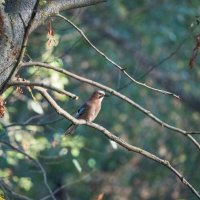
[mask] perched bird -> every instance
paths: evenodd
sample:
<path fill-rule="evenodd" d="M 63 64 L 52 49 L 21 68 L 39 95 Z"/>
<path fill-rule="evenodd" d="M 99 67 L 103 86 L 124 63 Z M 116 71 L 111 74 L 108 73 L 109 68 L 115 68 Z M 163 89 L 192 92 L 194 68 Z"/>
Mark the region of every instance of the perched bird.
<path fill-rule="evenodd" d="M 80 107 L 75 115 L 75 118 L 80 119 L 82 119 L 91 122 L 96 118 L 101 108 L 101 103 L 103 99 L 106 95 L 104 91 L 100 90 L 96 90 L 87 101 Z M 70 124 L 65 133 L 65 135 L 73 133 L 73 132 L 77 126 L 77 125 L 73 124 Z"/>

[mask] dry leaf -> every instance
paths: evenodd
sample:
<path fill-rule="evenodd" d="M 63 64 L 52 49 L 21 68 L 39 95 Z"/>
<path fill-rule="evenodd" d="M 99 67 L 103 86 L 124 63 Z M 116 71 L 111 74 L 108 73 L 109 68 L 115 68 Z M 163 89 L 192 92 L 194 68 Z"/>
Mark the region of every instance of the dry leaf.
<path fill-rule="evenodd" d="M 104 193 L 100 193 L 97 197 L 97 200 L 103 200 Z"/>
<path fill-rule="evenodd" d="M 4 115 L 6 110 L 5 105 L 6 103 L 0 95 L 0 117 L 1 119 Z"/>
<path fill-rule="evenodd" d="M 200 49 L 200 34 L 198 34 L 198 36 L 197 34 L 195 38 L 196 40 L 196 45 L 194 49 L 193 50 L 192 56 L 191 57 L 189 61 L 189 65 L 190 69 L 192 69 L 195 62 L 196 58 L 198 54 L 198 50 Z"/>

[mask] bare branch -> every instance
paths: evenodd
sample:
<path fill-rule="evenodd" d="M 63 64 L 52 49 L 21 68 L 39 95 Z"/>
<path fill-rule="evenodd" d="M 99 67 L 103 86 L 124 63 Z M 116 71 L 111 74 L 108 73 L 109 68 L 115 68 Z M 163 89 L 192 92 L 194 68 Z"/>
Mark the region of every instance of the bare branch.
<path fill-rule="evenodd" d="M 25 200 L 32 200 L 34 199 L 27 197 L 29 196 L 25 196 L 21 194 L 17 193 L 7 185 L 4 181 L 0 180 L 0 182 L 5 189 L 6 190 L 10 192 L 8 193 L 10 193 L 18 199 Z M 50 195 L 49 197 L 51 197 Z"/>
<path fill-rule="evenodd" d="M 74 94 L 71 93 L 61 89 L 55 88 L 57 87 L 47 85 L 43 83 L 29 82 L 15 81 L 10 82 L 7 86 L 8 87 L 14 86 L 33 87 L 37 86 L 40 87 L 45 88 L 50 90 L 55 91 L 61 94 L 63 94 L 70 97 L 71 98 L 77 100 L 79 97 Z"/>
<path fill-rule="evenodd" d="M 12 123 L 7 125 L 3 125 L 3 128 L 7 129 L 8 128 L 16 126 L 23 126 L 21 127 L 26 126 L 43 126 L 41 127 L 46 126 L 47 126 L 51 124 L 54 124 L 61 121 L 62 120 L 64 120 L 62 118 L 58 118 L 58 119 L 53 120 L 41 123 L 26 122 L 24 123 Z"/>
<path fill-rule="evenodd" d="M 33 158 L 33 157 L 21 150 L 15 147 L 7 142 L 3 140 L 0 140 L 0 143 L 9 147 L 15 151 L 16 151 L 22 154 L 28 158 L 29 159 L 33 161 L 40 169 L 43 175 L 43 177 L 44 183 L 46 187 L 49 192 L 49 195 L 50 193 L 52 199 L 56 200 L 56 198 L 55 198 L 53 193 L 48 183 L 46 172 L 42 165 L 38 160 Z"/>
<path fill-rule="evenodd" d="M 127 70 L 116 63 L 112 60 L 106 55 L 95 46 L 87 37 L 82 30 L 78 27 L 72 22 L 68 19 L 60 14 L 57 14 L 57 16 L 63 19 L 73 26 L 81 35 L 90 46 L 98 53 L 102 56 L 108 61 L 116 67 L 124 74 L 133 82 L 139 85 L 152 90 L 158 92 L 163 93 L 161 94 L 172 95 L 174 97 L 179 99 L 179 96 L 170 92 L 152 87 L 144 83 L 142 83 L 136 80 L 130 75 L 125 71 Z"/>
<path fill-rule="evenodd" d="M 169 161 L 165 160 L 164 160 L 149 152 L 135 146 L 129 144 L 120 138 L 116 136 L 109 131 L 105 128 L 104 127 L 94 123 L 85 121 L 86 120 L 79 120 L 70 115 L 70 114 L 61 108 L 54 100 L 45 90 L 41 88 L 37 88 L 37 89 L 48 102 L 55 110 L 58 114 L 71 121 L 75 124 L 84 124 L 97 130 L 98 130 L 105 135 L 109 139 L 114 141 L 129 151 L 131 151 L 142 155 L 160 164 L 161 164 L 167 168 L 172 172 L 174 173 L 176 177 L 178 177 L 183 184 L 188 187 L 195 196 L 199 199 L 200 199 L 200 195 L 196 189 L 174 168 L 170 163 Z"/>
<path fill-rule="evenodd" d="M 53 191 L 54 194 L 58 194 L 57 193 L 65 188 L 66 188 L 72 185 L 80 182 L 84 180 L 85 179 L 90 178 L 88 177 L 92 174 L 90 173 L 85 175 L 79 179 L 69 183 L 65 184 Z M 49 199 L 50 195 L 49 195 L 47 196 L 46 196 L 40 199 L 41 200 L 45 200 Z"/>
<path fill-rule="evenodd" d="M 182 102 L 184 103 L 194 110 L 200 112 L 200 99 L 192 93 L 188 93 L 184 92 L 183 88 L 177 83 L 179 82 L 178 77 L 174 78 L 170 74 L 167 74 L 162 72 L 157 68 L 159 67 L 165 62 L 173 57 L 191 36 L 193 36 L 190 31 L 188 32 L 187 37 L 186 37 L 175 47 L 174 51 L 173 51 L 164 58 L 155 64 L 140 51 L 137 51 L 129 41 L 122 37 L 120 33 L 115 32 L 111 27 L 107 27 L 103 26 L 102 27 L 103 21 L 99 21 L 99 23 L 93 23 L 92 26 L 95 27 L 96 31 L 104 36 L 108 39 L 110 39 L 126 53 L 126 55 L 129 54 L 136 60 L 140 63 L 140 68 L 147 72 L 142 75 L 137 79 L 141 79 L 149 73 L 150 73 L 152 78 L 167 90 L 168 90 L 179 95 Z M 132 81 L 129 81 L 129 82 L 122 86 L 118 91 L 123 89 L 127 87 L 132 84 Z M 89 20 L 89 17 L 84 20 L 91 24 L 93 20 Z"/>
<path fill-rule="evenodd" d="M 40 66 L 49 69 L 51 69 L 60 73 L 62 73 L 71 77 L 75 79 L 94 86 L 100 88 L 121 99 L 140 111 L 149 117 L 154 121 L 163 127 L 168 128 L 166 129 L 172 130 L 179 133 L 183 134 L 185 136 L 194 143 L 194 144 L 200 151 L 200 144 L 196 141 L 197 140 L 190 135 L 191 134 L 199 134 L 199 132 L 189 131 L 184 130 L 170 125 L 164 122 L 157 117 L 148 110 L 147 110 L 129 98 L 113 89 L 104 85 L 94 81 L 75 74 L 66 70 L 62 69 L 59 69 L 48 64 L 39 62 L 29 62 L 31 63 L 26 63 L 22 64 L 22 67 L 36 66 Z"/>
<path fill-rule="evenodd" d="M 37 27 L 40 24 L 47 18 L 50 16 L 53 16 L 61 11 L 66 10 L 72 9 L 85 7 L 101 3 L 108 1 L 106 0 L 75 0 L 71 1 L 67 0 L 57 0 L 55 1 L 48 1 L 48 3 L 43 7 L 39 9 L 37 14 L 36 16 L 36 20 L 34 21 L 33 28 Z"/>

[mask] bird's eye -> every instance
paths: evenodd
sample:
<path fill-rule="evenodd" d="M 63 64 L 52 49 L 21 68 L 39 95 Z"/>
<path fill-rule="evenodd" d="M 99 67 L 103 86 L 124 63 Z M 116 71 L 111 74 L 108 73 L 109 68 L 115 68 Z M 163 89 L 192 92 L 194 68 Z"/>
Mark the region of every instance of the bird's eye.
<path fill-rule="evenodd" d="M 104 95 L 100 93 L 99 94 L 99 98 L 102 98 Z"/>

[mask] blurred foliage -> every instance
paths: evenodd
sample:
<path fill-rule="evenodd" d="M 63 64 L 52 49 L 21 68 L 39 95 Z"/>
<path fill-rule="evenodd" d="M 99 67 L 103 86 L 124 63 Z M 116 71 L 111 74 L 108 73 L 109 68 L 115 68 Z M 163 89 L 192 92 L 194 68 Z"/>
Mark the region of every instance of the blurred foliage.
<path fill-rule="evenodd" d="M 65 187 L 56 194 L 57 199 L 62 200 L 69 199 L 80 200 L 96 199 L 102 195 L 104 200 L 111 199 L 194 199 L 192 193 L 168 170 L 154 162 L 134 153 L 129 152 L 118 146 L 118 149 L 114 149 L 112 144 L 100 132 L 85 126 L 80 126 L 74 135 L 66 137 L 61 136 L 70 122 L 60 117 L 36 91 L 32 91 L 33 95 L 27 90 L 23 88 L 23 94 L 18 94 L 14 89 L 8 89 L 4 95 L 7 103 L 7 111 L 5 116 L 1 119 L 0 140 L 8 141 L 14 146 L 22 150 L 41 162 L 47 174 L 48 182 L 53 191 L 64 185 Z M 164 80 L 171 78 L 172 82 L 167 83 L 170 88 L 179 87 L 183 94 L 200 99 L 199 85 L 200 75 L 198 56 L 192 71 L 189 68 L 188 63 L 195 44 L 195 35 L 200 32 L 199 24 L 196 16 L 200 14 L 199 0 L 194 0 L 171 1 L 161 0 L 151 1 L 138 0 L 132 1 L 122 0 L 108 2 L 85 8 L 66 11 L 62 13 L 83 29 L 92 42 L 107 55 L 125 68 L 135 78 L 157 88 L 164 88 L 147 72 L 153 65 L 157 67 L 151 73 L 161 73 Z M 146 116 L 115 97 L 112 96 L 104 100 L 102 109 L 95 122 L 100 124 L 130 143 L 171 161 L 174 166 L 198 189 L 200 184 L 199 167 L 200 159 L 197 148 L 183 136 L 161 127 Z M 63 68 L 117 89 L 122 87 L 130 81 L 90 47 L 73 27 L 58 18 L 51 18 L 55 42 L 54 46 L 48 46 L 48 21 L 32 33 L 29 41 L 26 60 L 47 62 L 57 67 Z M 172 125 L 188 130 L 199 130 L 200 110 L 193 109 L 191 105 L 175 99 L 173 97 L 160 94 L 134 84 L 130 84 L 120 91 L 149 110 L 164 121 Z M 5 183 L 17 193 L 25 195 L 33 199 L 41 199 L 49 194 L 44 184 L 42 174 L 38 166 L 25 156 L 2 144 L 0 151 L 0 176 Z M 46 83 L 67 90 L 80 96 L 80 100 L 74 101 L 65 96 L 51 93 L 58 103 L 69 112 L 73 114 L 76 110 L 95 89 L 91 86 L 77 81 L 51 70 L 35 67 L 20 70 L 20 76 L 33 81 Z M 9 199 L 19 199 L 6 189 L 2 187 Z M 43 7 L 48 1 L 41 0 L 40 3 Z M 121 39 L 122 43 L 115 40 L 115 36 Z M 173 52 L 175 52 L 167 60 L 163 60 Z M 200 142 L 200 136 L 195 136 Z M 126 48 L 127 44 L 133 49 Z"/>

